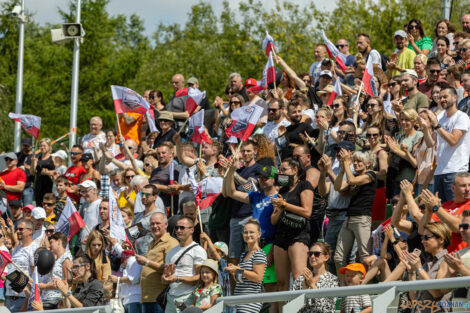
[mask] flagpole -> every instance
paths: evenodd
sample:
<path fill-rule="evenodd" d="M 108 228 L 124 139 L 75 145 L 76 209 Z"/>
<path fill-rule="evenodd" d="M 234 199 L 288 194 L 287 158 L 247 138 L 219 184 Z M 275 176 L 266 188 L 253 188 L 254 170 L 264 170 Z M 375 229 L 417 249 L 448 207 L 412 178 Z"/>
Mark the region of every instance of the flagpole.
<path fill-rule="evenodd" d="M 243 143 L 243 142 L 240 138 L 240 142 L 235 152 L 233 157 L 238 156 L 239 152 L 241 148 L 241 146 Z M 228 168 L 224 174 L 224 179 L 227 176 L 228 170 Z"/>
<path fill-rule="evenodd" d="M 117 128 L 119 135 L 119 139 L 122 135 L 121 129 L 120 125 L 118 113 L 116 113 L 116 116 Z"/>
<path fill-rule="evenodd" d="M 364 84 L 361 80 L 361 84 L 358 92 L 357 94 L 356 103 L 357 108 L 359 105 L 360 99 L 360 95 L 362 91 Z"/>
<path fill-rule="evenodd" d="M 22 273 L 31 281 L 32 281 L 32 278 L 28 275 L 30 274 L 28 274 L 15 263 L 12 261 L 11 263 L 16 269 Z"/>
<path fill-rule="evenodd" d="M 201 233 L 203 232 L 202 219 L 201 217 L 199 205 L 197 205 L 197 209 L 199 220 L 199 222 Z"/>
<path fill-rule="evenodd" d="M 59 141 L 67 137 L 70 133 L 70 132 L 54 140 L 50 143 L 51 146 L 58 142 Z M 35 153 L 39 153 L 40 151 L 41 150 L 37 150 L 36 152 L 35 150 Z"/>
<path fill-rule="evenodd" d="M 189 120 L 189 116 L 185 121 L 183 125 L 181 127 L 177 133 L 179 135 L 182 131 L 188 122 Z"/>

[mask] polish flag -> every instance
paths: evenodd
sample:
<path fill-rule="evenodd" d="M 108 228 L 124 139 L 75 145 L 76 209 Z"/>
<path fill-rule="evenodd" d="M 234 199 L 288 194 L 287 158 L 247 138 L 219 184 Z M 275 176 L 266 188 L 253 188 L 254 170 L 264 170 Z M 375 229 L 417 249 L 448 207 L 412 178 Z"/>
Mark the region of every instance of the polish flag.
<path fill-rule="evenodd" d="M 330 58 L 334 58 L 339 67 L 343 72 L 346 68 L 345 63 L 346 65 L 346 60 L 347 56 L 339 51 L 335 45 L 328 39 L 324 31 L 322 31 L 322 36 L 328 52 Z"/>
<path fill-rule="evenodd" d="M 111 87 L 114 104 L 116 113 L 134 112 L 144 114 L 146 114 L 150 108 L 149 103 L 139 94 L 131 89 L 124 87 L 113 85 Z"/>
<path fill-rule="evenodd" d="M 332 105 L 334 100 L 337 96 L 342 96 L 342 91 L 339 78 L 337 79 L 335 83 L 333 91 L 329 98 L 328 105 Z"/>
<path fill-rule="evenodd" d="M 31 306 L 33 301 L 35 301 L 41 303 L 42 303 L 40 294 L 38 273 L 37 268 L 37 266 L 34 267 L 33 278 L 31 293 L 28 301 L 30 307 Z"/>
<path fill-rule="evenodd" d="M 205 209 L 211 205 L 215 200 L 222 190 L 223 178 L 219 177 L 211 177 L 203 179 L 199 183 L 199 188 L 201 192 L 201 196 L 202 200 L 199 205 L 200 210 Z"/>
<path fill-rule="evenodd" d="M 27 115 L 21 114 L 9 113 L 9 118 L 13 119 L 14 121 L 19 122 L 26 132 L 33 136 L 37 141 L 39 135 L 41 124 L 41 117 L 40 117 L 33 115 Z"/>
<path fill-rule="evenodd" d="M 274 64 L 272 56 L 272 51 L 271 51 L 268 56 L 268 60 L 266 65 L 263 71 L 263 78 L 262 80 L 257 82 L 257 85 L 249 88 L 247 90 L 257 94 L 268 88 L 268 84 L 273 83 L 275 80 L 275 71 Z"/>
<path fill-rule="evenodd" d="M 125 230 L 127 227 L 124 221 L 113 192 L 111 187 L 109 190 L 108 196 L 109 202 L 109 211 L 110 233 L 110 237 L 123 241 L 128 241 Z"/>
<path fill-rule="evenodd" d="M 200 90 L 196 88 L 189 87 L 187 88 L 182 89 L 178 90 L 175 94 L 175 97 L 179 97 L 188 96 L 186 100 L 186 110 L 189 114 L 189 116 L 192 116 L 197 108 L 200 104 L 202 100 L 206 97 L 206 91 L 201 92 Z"/>
<path fill-rule="evenodd" d="M 170 186 L 174 185 L 174 163 L 172 162 L 170 162 L 169 167 L 169 174 Z M 171 193 L 170 195 L 172 196 L 175 194 Z"/>
<path fill-rule="evenodd" d="M 245 141 L 249 138 L 262 114 L 263 108 L 255 104 L 251 104 L 253 105 L 245 106 L 236 109 L 231 113 L 231 117 L 232 121 L 228 128 L 225 131 L 228 137 L 233 136 Z"/>
<path fill-rule="evenodd" d="M 364 85 L 364 90 L 369 96 L 373 97 L 377 97 L 378 95 L 378 91 L 374 76 L 372 58 L 369 58 L 366 64 L 366 67 L 363 75 L 362 82 Z"/>
<path fill-rule="evenodd" d="M 212 142 L 207 134 L 205 130 L 204 121 L 204 109 L 202 109 L 196 113 L 192 116 L 190 117 L 189 124 L 189 129 L 192 130 L 192 135 L 191 137 L 192 141 L 200 144 L 203 142 L 210 144 L 212 144 Z"/>
<path fill-rule="evenodd" d="M 189 171 L 188 174 L 188 176 L 192 189 L 196 204 L 199 206 L 200 203 L 202 199 L 202 194 L 199 186 L 196 180 L 194 175 L 194 171 Z"/>
<path fill-rule="evenodd" d="M 12 262 L 10 255 L 7 251 L 1 250 L 0 251 L 0 275 L 1 275 L 5 272 L 5 268 L 9 263 L 13 263 Z"/>
<path fill-rule="evenodd" d="M 55 232 L 60 232 L 66 235 L 70 241 L 72 237 L 80 231 L 85 225 L 84 221 L 69 198 L 67 197 L 65 206 L 61 215 L 56 225 Z"/>
<path fill-rule="evenodd" d="M 273 39 L 268 33 L 266 30 L 266 36 L 263 41 L 262 44 L 263 51 L 264 49 L 267 57 L 268 56 L 269 58 L 269 54 L 274 51 L 275 53 L 275 48 L 274 44 Z"/>

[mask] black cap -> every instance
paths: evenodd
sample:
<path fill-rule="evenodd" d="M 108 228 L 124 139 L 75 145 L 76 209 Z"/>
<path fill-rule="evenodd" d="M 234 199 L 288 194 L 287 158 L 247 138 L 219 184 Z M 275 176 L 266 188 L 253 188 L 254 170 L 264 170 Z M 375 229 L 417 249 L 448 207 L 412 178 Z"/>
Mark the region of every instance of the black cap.
<path fill-rule="evenodd" d="M 337 150 L 342 149 L 353 151 L 355 151 L 355 144 L 353 142 L 346 140 L 344 140 L 335 146 L 336 151 Z"/>
<path fill-rule="evenodd" d="M 22 204 L 20 200 L 14 199 L 9 201 L 9 205 L 14 207 L 21 208 L 22 206 Z"/>
<path fill-rule="evenodd" d="M 28 137 L 26 137 L 22 139 L 21 144 L 24 145 L 32 146 L 32 139 Z"/>
<path fill-rule="evenodd" d="M 263 176 L 267 178 L 274 178 L 275 174 L 279 173 L 278 172 L 276 168 L 272 166 L 264 166 L 258 170 L 258 174 Z"/>
<path fill-rule="evenodd" d="M 82 161 L 86 162 L 90 160 L 93 160 L 93 157 L 91 153 L 86 153 L 82 155 L 81 160 Z"/>

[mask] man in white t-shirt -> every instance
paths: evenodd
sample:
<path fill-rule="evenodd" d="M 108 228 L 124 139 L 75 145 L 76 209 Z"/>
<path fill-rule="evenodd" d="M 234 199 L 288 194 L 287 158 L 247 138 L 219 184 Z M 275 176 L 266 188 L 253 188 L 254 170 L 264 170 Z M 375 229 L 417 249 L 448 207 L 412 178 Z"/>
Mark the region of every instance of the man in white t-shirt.
<path fill-rule="evenodd" d="M 84 136 L 81 141 L 81 145 L 84 149 L 84 153 L 93 153 L 93 143 L 97 147 L 99 147 L 100 143 L 106 144 L 106 137 L 105 133 L 101 131 L 103 124 L 102 120 L 99 116 L 95 116 L 90 119 L 90 133 Z"/>
<path fill-rule="evenodd" d="M 85 202 L 81 204 L 80 213 L 86 226 L 91 230 L 100 223 L 99 212 L 99 207 L 101 203 L 101 200 L 98 196 L 98 192 L 96 184 L 90 180 L 86 180 L 79 185 L 80 190 L 80 194 Z M 81 241 L 83 242 L 84 238 L 88 235 L 88 231 L 86 229 L 82 229 L 80 236 Z"/>
<path fill-rule="evenodd" d="M 33 236 L 33 240 L 39 245 L 41 245 L 42 241 L 43 240 L 45 236 L 45 232 L 46 228 L 44 226 L 44 221 L 46 217 L 46 213 L 44 209 L 41 207 L 36 207 L 32 210 L 31 214 L 33 225 L 34 231 Z"/>
<path fill-rule="evenodd" d="M 274 99 L 270 101 L 268 108 L 268 122 L 263 129 L 263 133 L 273 142 L 279 137 L 279 129 L 282 125 L 285 128 L 291 124 L 284 116 L 282 112 L 283 106 L 279 100 Z"/>
<path fill-rule="evenodd" d="M 430 120 L 430 125 L 423 124 L 423 132 L 426 143 L 430 146 L 437 144 L 437 166 L 434 175 L 434 188 L 438 193 L 443 203 L 454 199 L 451 186 L 453 182 L 454 177 L 457 172 L 464 172 L 468 171 L 469 156 L 470 150 L 470 138 L 468 132 L 470 128 L 470 119 L 467 114 L 462 112 L 457 109 L 457 94 L 455 88 L 449 87 L 441 90 L 440 95 L 441 106 L 446 110 L 438 117 L 433 114 L 429 114 Z M 437 133 L 437 143 L 433 142 L 430 127 Z"/>
<path fill-rule="evenodd" d="M 199 279 L 199 273 L 198 268 L 207 258 L 206 251 L 199 245 L 193 241 L 192 237 L 194 230 L 194 225 L 192 220 L 185 216 L 181 216 L 177 222 L 175 228 L 177 238 L 180 244 L 169 251 L 165 258 L 165 268 L 162 277 L 162 281 L 166 284 L 170 284 L 170 289 L 167 295 L 167 303 L 165 313 L 179 313 L 185 304 L 189 306 L 193 303 L 191 298 L 194 285 Z M 174 265 L 178 259 L 178 264 Z M 179 258 L 184 253 L 183 257 Z"/>
<path fill-rule="evenodd" d="M 362 55 L 365 61 L 367 61 L 369 57 L 372 58 L 372 63 L 377 65 L 381 70 L 382 68 L 381 56 L 380 53 L 376 50 L 371 48 L 370 43 L 370 38 L 368 34 L 362 33 L 357 36 L 356 43 L 358 50 Z"/>
<path fill-rule="evenodd" d="M 19 242 L 20 240 L 20 245 L 13 250 L 11 260 L 17 265 L 26 273 L 31 277 L 34 264 L 34 254 L 39 245 L 34 242 L 32 237 L 34 229 L 33 223 L 29 220 L 23 220 L 16 226 L 16 231 Z M 5 306 L 12 312 L 19 312 L 25 300 L 26 300 L 24 292 L 18 293 L 13 290 L 9 281 L 7 279 L 6 284 L 6 301 Z M 16 269 L 12 264 L 8 264 L 5 271 L 9 274 L 15 271 Z"/>

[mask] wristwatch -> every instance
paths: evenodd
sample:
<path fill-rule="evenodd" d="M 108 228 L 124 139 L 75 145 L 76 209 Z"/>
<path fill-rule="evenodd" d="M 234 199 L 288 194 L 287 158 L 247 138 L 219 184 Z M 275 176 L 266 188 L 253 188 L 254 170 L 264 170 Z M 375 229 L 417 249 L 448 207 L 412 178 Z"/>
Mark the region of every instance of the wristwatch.
<path fill-rule="evenodd" d="M 440 206 L 438 205 L 436 205 L 432 207 L 432 212 L 435 213 L 438 211 Z"/>
<path fill-rule="evenodd" d="M 66 297 L 67 297 L 71 295 L 71 291 L 69 290 L 68 292 L 63 295 Z"/>
<path fill-rule="evenodd" d="M 177 275 L 176 283 L 180 283 L 180 279 Z"/>
<path fill-rule="evenodd" d="M 438 129 L 442 127 L 440 126 L 442 125 L 438 124 L 434 127 L 433 128 L 434 130 L 438 130 Z"/>
<path fill-rule="evenodd" d="M 284 200 L 281 205 L 281 208 L 285 209 L 285 208 L 287 204 L 288 203 Z"/>

